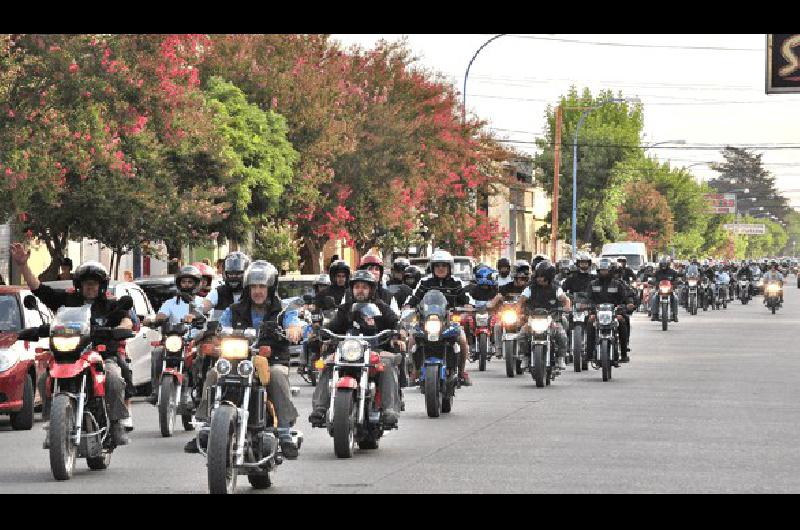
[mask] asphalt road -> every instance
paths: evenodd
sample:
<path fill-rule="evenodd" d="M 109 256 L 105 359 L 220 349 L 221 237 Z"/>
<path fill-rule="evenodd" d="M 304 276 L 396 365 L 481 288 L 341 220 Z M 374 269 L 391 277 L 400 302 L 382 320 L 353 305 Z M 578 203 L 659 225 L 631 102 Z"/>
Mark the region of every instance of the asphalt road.
<path fill-rule="evenodd" d="M 386 435 L 377 451 L 357 451 L 351 460 L 336 459 L 328 432 L 307 424 L 312 388 L 295 375 L 292 382 L 302 388 L 295 401 L 301 414 L 298 426 L 306 435 L 299 459 L 280 465 L 266 494 L 315 492 L 422 493 L 662 492 L 667 493 L 800 492 L 800 383 L 800 350 L 797 345 L 800 318 L 800 292 L 793 277 L 787 283 L 785 306 L 774 317 L 761 305 L 761 296 L 746 306 L 736 303 L 721 312 L 711 311 L 692 317 L 683 312 L 667 333 L 641 315 L 634 316 L 631 363 L 614 370 L 612 382 L 603 383 L 599 371 L 576 373 L 568 370 L 549 387 L 537 390 L 530 375 L 507 379 L 502 361 L 493 361 L 485 373 L 471 371 L 475 385 L 458 392 L 452 413 L 434 420 L 426 417 L 422 394 L 408 390 L 399 429 Z M 90 471 L 80 459 L 73 480 L 57 483 L 51 474 L 40 420 L 30 432 L 12 432 L 7 417 L 0 417 L 0 492 L 85 493 L 198 493 L 207 491 L 205 458 L 181 451 L 191 434 L 180 431 L 170 439 L 160 437 L 155 407 L 138 400 L 134 406 L 135 429 L 131 445 L 118 448 L 107 471 Z M 252 493 L 245 477 L 240 477 L 239 493 Z"/>

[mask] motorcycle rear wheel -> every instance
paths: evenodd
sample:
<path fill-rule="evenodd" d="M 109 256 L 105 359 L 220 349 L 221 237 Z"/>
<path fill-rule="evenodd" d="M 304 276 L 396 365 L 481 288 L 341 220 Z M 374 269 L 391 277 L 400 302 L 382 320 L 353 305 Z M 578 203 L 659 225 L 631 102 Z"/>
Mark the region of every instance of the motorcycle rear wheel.
<path fill-rule="evenodd" d="M 355 426 L 352 418 L 354 410 L 354 392 L 349 389 L 337 389 L 334 404 L 333 426 L 334 450 L 337 458 L 351 458 L 353 454 L 354 442 L 354 432 Z"/>
<path fill-rule="evenodd" d="M 439 388 L 439 373 L 438 366 L 427 366 L 425 369 L 425 399 L 427 415 L 430 417 L 439 417 L 441 408 L 441 395 L 442 393 Z"/>
<path fill-rule="evenodd" d="M 208 443 L 207 462 L 209 493 L 214 494 L 232 494 L 236 491 L 237 471 L 234 466 L 235 462 L 235 449 L 237 433 L 237 412 L 235 408 L 229 405 L 221 405 L 212 414 Z"/>
<path fill-rule="evenodd" d="M 74 444 L 72 437 L 75 426 L 75 413 L 71 397 L 65 394 L 58 394 L 52 400 L 49 430 L 49 452 L 51 472 L 56 480 L 69 480 L 73 474 L 78 447 Z"/>

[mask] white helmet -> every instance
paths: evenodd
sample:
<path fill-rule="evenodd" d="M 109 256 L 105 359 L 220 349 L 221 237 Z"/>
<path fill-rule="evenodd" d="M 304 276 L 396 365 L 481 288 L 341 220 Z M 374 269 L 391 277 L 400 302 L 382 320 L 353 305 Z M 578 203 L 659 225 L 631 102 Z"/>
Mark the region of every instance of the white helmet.
<path fill-rule="evenodd" d="M 246 288 L 252 285 L 263 285 L 271 289 L 275 287 L 279 274 L 276 268 L 269 262 L 262 260 L 258 260 L 251 263 L 245 272 L 244 276 L 243 285 Z"/>
<path fill-rule="evenodd" d="M 429 262 L 431 274 L 433 273 L 433 269 L 435 264 L 440 263 L 446 263 L 449 268 L 448 274 L 452 274 L 454 262 L 453 256 L 448 252 L 444 250 L 437 250 L 430 256 Z"/>

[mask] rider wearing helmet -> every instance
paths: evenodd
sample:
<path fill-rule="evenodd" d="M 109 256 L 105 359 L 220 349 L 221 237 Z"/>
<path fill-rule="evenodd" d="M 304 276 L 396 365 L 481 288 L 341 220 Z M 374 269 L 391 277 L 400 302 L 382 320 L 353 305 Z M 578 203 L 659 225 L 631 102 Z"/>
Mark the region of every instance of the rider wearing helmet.
<path fill-rule="evenodd" d="M 775 260 L 770 261 L 770 269 L 764 274 L 763 278 L 765 285 L 769 282 L 778 282 L 780 286 L 780 300 L 782 304 L 784 300 L 783 297 L 784 275 L 780 271 L 778 262 Z M 766 296 L 765 298 L 765 304 L 766 302 Z"/>
<path fill-rule="evenodd" d="M 403 281 L 406 285 L 412 289 L 412 293 L 416 289 L 423 275 L 423 271 L 417 266 L 411 265 L 404 270 L 403 277 Z"/>
<path fill-rule="evenodd" d="M 475 284 L 467 286 L 466 290 L 471 297 L 476 301 L 483 301 L 488 302 L 494 299 L 498 293 L 498 287 L 496 281 L 497 272 L 489 267 L 484 265 L 477 270 L 475 274 Z"/>
<path fill-rule="evenodd" d="M 375 297 L 383 301 L 388 305 L 392 306 L 395 311 L 399 313 L 400 304 L 405 300 L 397 301 L 390 291 L 386 290 L 383 285 L 384 264 L 382 260 L 379 256 L 372 254 L 367 254 L 362 259 L 357 270 L 366 270 L 370 272 L 375 279 L 377 284 L 375 292 Z"/>
<path fill-rule="evenodd" d="M 670 267 L 670 259 L 667 257 L 662 257 L 659 262 L 659 266 L 654 275 L 655 287 L 658 288 L 659 283 L 666 280 L 672 282 L 673 286 L 673 290 L 670 302 L 673 322 L 678 322 L 678 301 L 675 292 L 679 277 L 677 272 Z M 658 321 L 659 303 L 659 296 L 651 296 L 651 320 Z"/>
<path fill-rule="evenodd" d="M 225 283 L 219 286 L 207 296 L 204 305 L 203 312 L 208 313 L 212 308 L 216 310 L 224 310 L 234 303 L 240 300 L 242 293 L 242 282 L 244 273 L 251 261 L 249 256 L 241 252 L 237 251 L 229 254 L 225 259 L 225 269 L 224 273 Z"/>
<path fill-rule="evenodd" d="M 337 306 L 343 302 L 345 296 L 348 291 L 348 284 L 350 279 L 351 271 L 350 267 L 344 260 L 336 260 L 330 264 L 328 272 L 331 284 L 328 288 L 322 291 L 319 296 L 332 296 Z"/>
<path fill-rule="evenodd" d="M 452 276 L 454 260 L 449 252 L 442 250 L 436 250 L 431 256 L 429 262 L 431 269 L 431 274 L 420 281 L 418 287 L 405 303 L 405 308 L 415 308 L 429 290 L 439 290 L 445 297 L 448 304 L 448 309 L 453 309 L 460 306 L 470 306 L 471 298 L 466 291 L 466 287 L 462 281 Z M 459 356 L 460 366 L 460 376 L 463 384 L 469 386 L 471 382 L 465 368 L 467 355 L 470 350 L 466 340 L 466 336 L 462 328 L 459 339 L 459 344 L 461 352 Z M 419 373 L 422 359 L 421 360 L 421 351 L 414 356 L 416 372 Z M 409 339 L 409 349 L 411 350 L 414 344 L 414 339 L 412 335 Z"/>
<path fill-rule="evenodd" d="M 249 265 L 242 279 L 243 292 L 240 301 L 231 305 L 224 311 L 219 320 L 220 326 L 236 329 L 253 329 L 260 330 L 259 346 L 270 346 L 271 353 L 268 359 L 270 376 L 266 389 L 270 400 L 275 407 L 280 445 L 283 456 L 288 459 L 297 459 L 298 449 L 291 436 L 291 429 L 297 417 L 297 411 L 292 402 L 288 376 L 288 367 L 290 362 L 289 343 L 297 344 L 302 340 L 304 323 L 300 321 L 296 310 L 291 309 L 284 311 L 281 302 L 276 293 L 279 271 L 270 263 L 262 260 L 258 260 Z M 208 373 L 204 386 L 202 399 L 196 415 L 197 420 L 208 422 L 208 389 L 217 384 L 218 375 L 214 367 Z M 198 440 L 201 446 L 206 446 L 208 437 L 208 431 L 205 426 L 198 432 Z M 184 448 L 185 452 L 194 453 L 199 452 L 196 441 L 191 439 Z M 288 341 L 269 331 L 279 326 L 285 330 Z"/>
<path fill-rule="evenodd" d="M 392 296 L 397 308 L 400 308 L 412 293 L 414 288 L 406 284 L 404 280 L 405 271 L 411 266 L 409 260 L 405 258 L 397 258 L 392 265 L 392 279 L 386 283 L 385 291 L 388 291 Z"/>
<path fill-rule="evenodd" d="M 530 279 L 531 268 L 527 261 L 520 260 L 512 275 L 514 281 L 499 287 L 496 297 L 486 306 L 491 310 L 499 307 L 506 301 L 512 301 L 514 295 L 519 296 L 525 290 L 529 283 Z M 503 349 L 502 346 L 502 322 L 498 318 L 494 330 L 494 338 L 496 354 L 497 358 L 502 358 Z"/>
<path fill-rule="evenodd" d="M 386 330 L 395 329 L 399 319 L 395 312 L 384 302 L 376 296 L 378 283 L 372 274 L 365 270 L 358 270 L 353 276 L 350 282 L 350 294 L 347 301 L 339 307 L 336 314 L 327 327 L 333 334 L 344 335 L 357 326 L 358 333 L 372 336 Z M 382 415 L 381 421 L 385 428 L 393 428 L 397 425 L 399 392 L 397 367 L 398 355 L 383 350 L 381 357 L 384 367 L 378 382 L 378 387 L 381 395 Z M 308 420 L 314 427 L 324 427 L 330 400 L 330 387 L 329 382 L 332 376 L 332 365 L 326 363 L 326 368 L 321 372 L 312 399 L 312 412 Z M 395 341 L 394 346 L 399 349 L 400 344 Z"/>
<path fill-rule="evenodd" d="M 536 309 L 545 309 L 549 311 L 557 309 L 562 306 L 565 311 L 571 311 L 571 302 L 562 289 L 554 284 L 556 272 L 555 268 L 548 260 L 542 260 L 535 268 L 533 281 L 522 293 L 518 301 L 520 309 L 520 314 L 529 314 Z M 567 338 L 560 318 L 553 318 L 553 328 L 557 346 L 556 356 L 558 369 L 562 370 L 566 369 L 565 358 L 567 343 Z M 528 332 L 527 324 L 523 329 Z"/>
<path fill-rule="evenodd" d="M 614 304 L 617 308 L 617 318 L 619 322 L 619 335 L 621 358 L 621 362 L 629 362 L 628 351 L 629 327 L 624 317 L 624 309 L 619 306 L 626 306 L 628 311 L 632 311 L 635 307 L 632 300 L 627 294 L 622 282 L 614 279 L 611 274 L 612 263 L 606 259 L 601 259 L 597 268 L 598 278 L 591 283 L 589 292 L 590 300 L 595 306 L 599 304 Z M 587 351 L 591 357 L 594 353 L 595 343 L 595 333 L 592 329 L 587 331 Z M 591 314 L 590 319 L 592 327 L 595 321 L 595 315 Z"/>
<path fill-rule="evenodd" d="M 592 262 L 590 257 L 586 252 L 582 252 L 577 255 L 576 266 L 577 264 L 577 271 L 569 275 L 561 286 L 564 291 L 568 293 L 575 293 L 579 292 L 588 293 L 590 284 L 594 277 L 590 274 Z"/>
<path fill-rule="evenodd" d="M 213 269 L 208 265 L 202 262 L 193 262 L 191 265 L 197 268 L 201 274 L 201 283 L 198 295 L 201 297 L 206 297 L 210 293 L 212 284 L 215 274 Z"/>
<path fill-rule="evenodd" d="M 501 258 L 497 261 L 496 266 L 498 273 L 497 284 L 499 288 L 505 285 L 513 282 L 513 276 L 510 274 L 512 269 L 509 260 L 506 258 Z"/>
<path fill-rule="evenodd" d="M 625 255 L 620 255 L 617 259 L 617 273 L 620 279 L 624 282 L 628 284 L 636 279 L 636 276 L 632 269 L 627 266 L 627 259 Z"/>
<path fill-rule="evenodd" d="M 91 317 L 93 325 L 112 327 L 131 330 L 134 326 L 132 315 L 133 311 L 119 307 L 133 302 L 128 295 L 116 301 L 107 297 L 109 278 L 107 270 L 101 263 L 93 261 L 85 262 L 76 269 L 73 276 L 74 292 L 58 291 L 47 285 L 43 285 L 33 273 L 28 264 L 28 253 L 21 244 L 16 243 L 11 246 L 11 256 L 14 262 L 18 266 L 29 289 L 55 314 L 61 307 L 80 307 L 86 304 L 91 304 Z M 111 423 L 111 433 L 117 445 L 126 445 L 128 441 L 121 421 L 130 417 L 125 402 L 125 381 L 122 373 L 117 344 L 109 344 L 106 351 L 102 353 L 106 378 L 105 400 L 109 419 Z"/>
<path fill-rule="evenodd" d="M 405 271 L 410 265 L 410 261 L 406 258 L 401 257 L 394 260 L 391 270 L 391 279 L 385 284 L 388 286 L 403 284 L 403 275 Z"/>

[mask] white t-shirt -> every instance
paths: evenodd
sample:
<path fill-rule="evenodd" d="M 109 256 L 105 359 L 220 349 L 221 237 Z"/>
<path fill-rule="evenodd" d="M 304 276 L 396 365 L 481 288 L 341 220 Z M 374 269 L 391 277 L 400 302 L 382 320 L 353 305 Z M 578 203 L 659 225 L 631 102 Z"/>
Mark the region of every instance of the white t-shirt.
<path fill-rule="evenodd" d="M 501 286 L 508 284 L 513 282 L 514 280 L 513 276 L 510 274 L 505 278 L 504 278 L 498 275 L 497 278 L 497 283 L 498 287 Z"/>
<path fill-rule="evenodd" d="M 530 299 L 531 291 L 530 292 L 530 287 L 526 287 L 524 291 L 522 292 L 521 296 L 525 296 L 528 299 Z M 559 299 L 564 296 L 564 292 L 562 288 L 558 287 L 556 291 L 556 298 Z"/>
<path fill-rule="evenodd" d="M 219 300 L 218 293 L 218 289 L 214 289 L 206 296 L 205 300 L 209 301 L 211 305 L 212 309 L 216 306 Z M 234 299 L 234 303 L 238 303 L 241 297 L 241 292 L 237 293 L 234 292 L 233 295 Z"/>
<path fill-rule="evenodd" d="M 168 316 L 171 324 L 179 324 L 189 312 L 189 304 L 186 303 L 181 299 L 173 297 L 163 303 L 158 312 Z M 194 300 L 195 309 L 202 312 L 203 304 L 203 298 L 196 296 Z"/>

